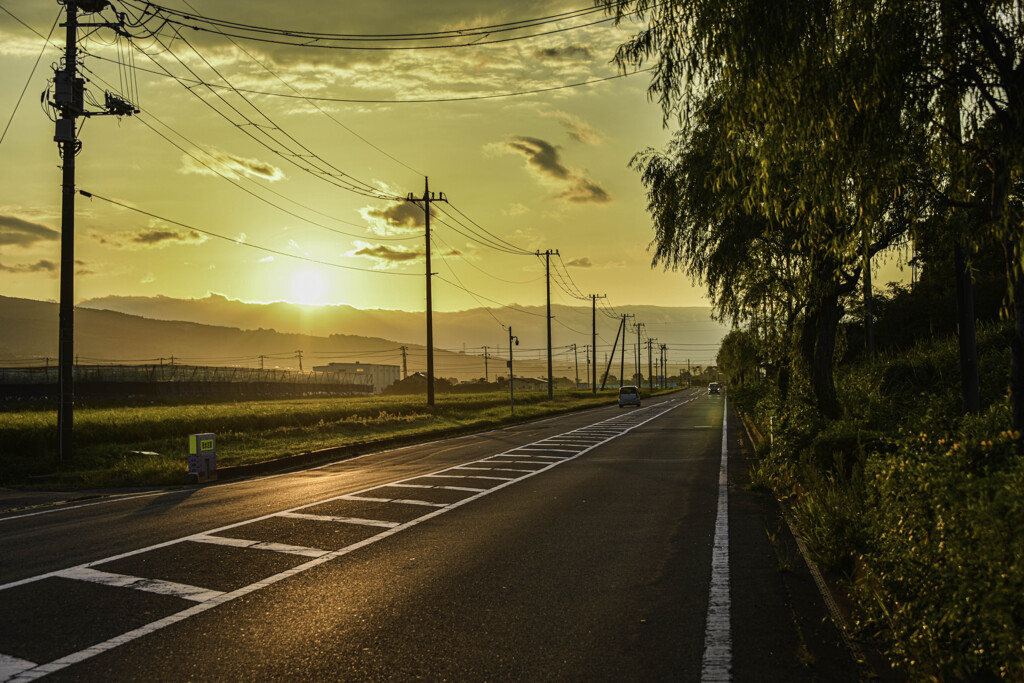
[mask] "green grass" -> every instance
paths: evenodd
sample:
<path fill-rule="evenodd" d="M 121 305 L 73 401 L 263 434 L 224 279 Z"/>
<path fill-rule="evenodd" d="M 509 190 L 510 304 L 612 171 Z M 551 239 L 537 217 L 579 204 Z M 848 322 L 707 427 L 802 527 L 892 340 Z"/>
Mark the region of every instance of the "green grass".
<path fill-rule="evenodd" d="M 434 409 L 428 408 L 424 396 L 391 396 L 348 398 L 318 398 L 201 404 L 88 407 L 75 409 L 75 464 L 60 466 L 56 445 L 56 411 L 32 409 L 0 412 L 0 485 L 54 485 L 91 487 L 173 485 L 187 483 L 186 466 L 189 434 L 216 433 L 218 467 L 256 463 L 325 448 L 399 440 L 426 439 L 457 432 L 465 432 L 614 402 L 615 393 L 558 392 L 550 403 L 545 392 L 517 392 L 515 416 L 510 415 L 507 393 L 438 395 Z"/>

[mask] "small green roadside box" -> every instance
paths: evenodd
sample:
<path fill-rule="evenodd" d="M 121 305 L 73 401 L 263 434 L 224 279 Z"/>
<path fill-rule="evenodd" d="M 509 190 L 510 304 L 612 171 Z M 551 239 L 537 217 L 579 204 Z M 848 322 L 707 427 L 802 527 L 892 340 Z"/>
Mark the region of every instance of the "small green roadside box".
<path fill-rule="evenodd" d="M 189 436 L 189 447 L 188 474 L 196 476 L 199 483 L 216 480 L 216 443 L 215 434 L 211 433 L 195 434 Z"/>

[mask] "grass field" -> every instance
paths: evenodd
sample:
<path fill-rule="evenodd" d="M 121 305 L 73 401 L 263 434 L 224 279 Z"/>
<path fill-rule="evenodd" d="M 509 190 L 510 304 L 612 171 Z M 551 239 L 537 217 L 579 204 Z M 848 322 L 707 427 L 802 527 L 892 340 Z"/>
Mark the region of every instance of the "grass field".
<path fill-rule="evenodd" d="M 427 407 L 424 396 L 403 396 L 344 398 L 319 398 L 195 404 L 94 407 L 77 408 L 75 414 L 75 455 L 73 464 L 61 466 L 57 455 L 55 410 L 26 409 L 0 412 L 0 486 L 67 486 L 83 488 L 185 484 L 189 434 L 216 433 L 218 467 L 255 463 L 325 448 L 390 442 L 396 439 L 432 438 L 449 433 L 470 431 L 613 402 L 616 393 L 604 392 L 595 396 L 585 391 L 558 392 L 552 402 L 544 392 L 517 392 L 515 416 L 510 415 L 507 393 L 439 395 L 433 409 Z"/>

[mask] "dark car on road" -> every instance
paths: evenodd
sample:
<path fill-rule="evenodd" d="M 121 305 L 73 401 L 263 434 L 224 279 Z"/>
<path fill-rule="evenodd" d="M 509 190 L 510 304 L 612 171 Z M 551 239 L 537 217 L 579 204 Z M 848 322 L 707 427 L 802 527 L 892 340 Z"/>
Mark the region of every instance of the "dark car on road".
<path fill-rule="evenodd" d="M 709 384 L 708 389 L 709 394 L 715 394 L 721 392 L 721 384 L 717 382 L 713 382 Z"/>
<path fill-rule="evenodd" d="M 641 406 L 641 400 L 639 390 L 637 386 L 624 386 L 620 388 L 618 400 L 618 404 L 620 408 L 627 405 Z"/>

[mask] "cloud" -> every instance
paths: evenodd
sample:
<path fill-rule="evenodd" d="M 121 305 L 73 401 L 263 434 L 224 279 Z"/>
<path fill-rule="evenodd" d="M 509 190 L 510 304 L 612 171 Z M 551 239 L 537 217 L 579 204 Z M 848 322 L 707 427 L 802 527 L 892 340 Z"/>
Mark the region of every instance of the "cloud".
<path fill-rule="evenodd" d="M 606 203 L 611 201 L 611 197 L 604 188 L 590 178 L 582 171 L 569 167 L 562 162 L 557 148 L 548 142 L 537 138 L 522 136 L 517 136 L 504 143 L 498 143 L 492 146 L 500 151 L 520 153 L 525 157 L 528 168 L 544 182 L 563 189 L 555 196 L 573 203 Z"/>
<path fill-rule="evenodd" d="M 378 266 L 384 268 L 404 263 L 410 263 L 426 259 L 423 247 L 408 247 L 356 242 L 357 248 L 345 254 L 348 256 L 368 258 L 376 261 Z M 453 248 L 441 252 L 441 256 L 450 257 L 462 256 L 461 252 Z"/>
<path fill-rule="evenodd" d="M 407 201 L 390 204 L 384 208 L 368 207 L 361 209 L 361 214 L 379 234 L 385 235 L 397 232 L 422 232 L 425 228 L 425 212 L 420 204 Z M 432 216 L 436 217 L 436 212 L 432 208 Z"/>
<path fill-rule="evenodd" d="M 574 45 L 551 47 L 534 49 L 533 55 L 539 59 L 546 61 L 588 61 L 594 58 L 591 50 L 584 46 Z"/>
<path fill-rule="evenodd" d="M 412 262 L 426 258 L 423 248 L 414 248 L 357 242 L 357 248 L 347 253 L 348 256 L 369 258 L 375 261 L 379 267 L 388 267 L 403 263 Z"/>
<path fill-rule="evenodd" d="M 41 224 L 33 222 L 8 214 L 0 214 L 0 246 L 14 245 L 21 246 L 27 246 L 42 241 L 51 241 L 59 239 L 61 233 Z"/>
<path fill-rule="evenodd" d="M 273 182 L 284 179 L 284 172 L 279 168 L 269 163 L 254 159 L 243 157 L 218 150 L 209 151 L 201 150 L 195 150 L 192 156 L 183 154 L 181 172 L 186 174 L 209 175 L 222 175 L 236 180 L 246 176 L 259 178 Z"/>
<path fill-rule="evenodd" d="M 59 264 L 48 260 L 40 260 L 33 264 L 19 264 L 8 266 L 0 262 L 0 272 L 18 273 L 19 274 L 44 272 L 54 274 L 59 273 Z"/>
<path fill-rule="evenodd" d="M 584 144 L 597 145 L 604 141 L 605 135 L 580 118 L 567 112 L 557 110 L 549 112 L 541 112 L 541 116 L 556 118 L 566 129 L 570 137 L 575 140 Z"/>
<path fill-rule="evenodd" d="M 565 265 L 570 267 L 589 268 L 593 266 L 593 264 L 589 257 L 581 257 L 579 258 L 573 259 L 565 263 Z"/>
<path fill-rule="evenodd" d="M 185 232 L 159 227 L 153 227 L 138 232 L 124 231 L 105 235 L 94 231 L 90 232 L 89 236 L 100 244 L 114 248 L 131 250 L 147 248 L 161 248 L 176 244 L 190 245 L 201 244 L 206 241 L 207 237 L 193 230 Z"/>

